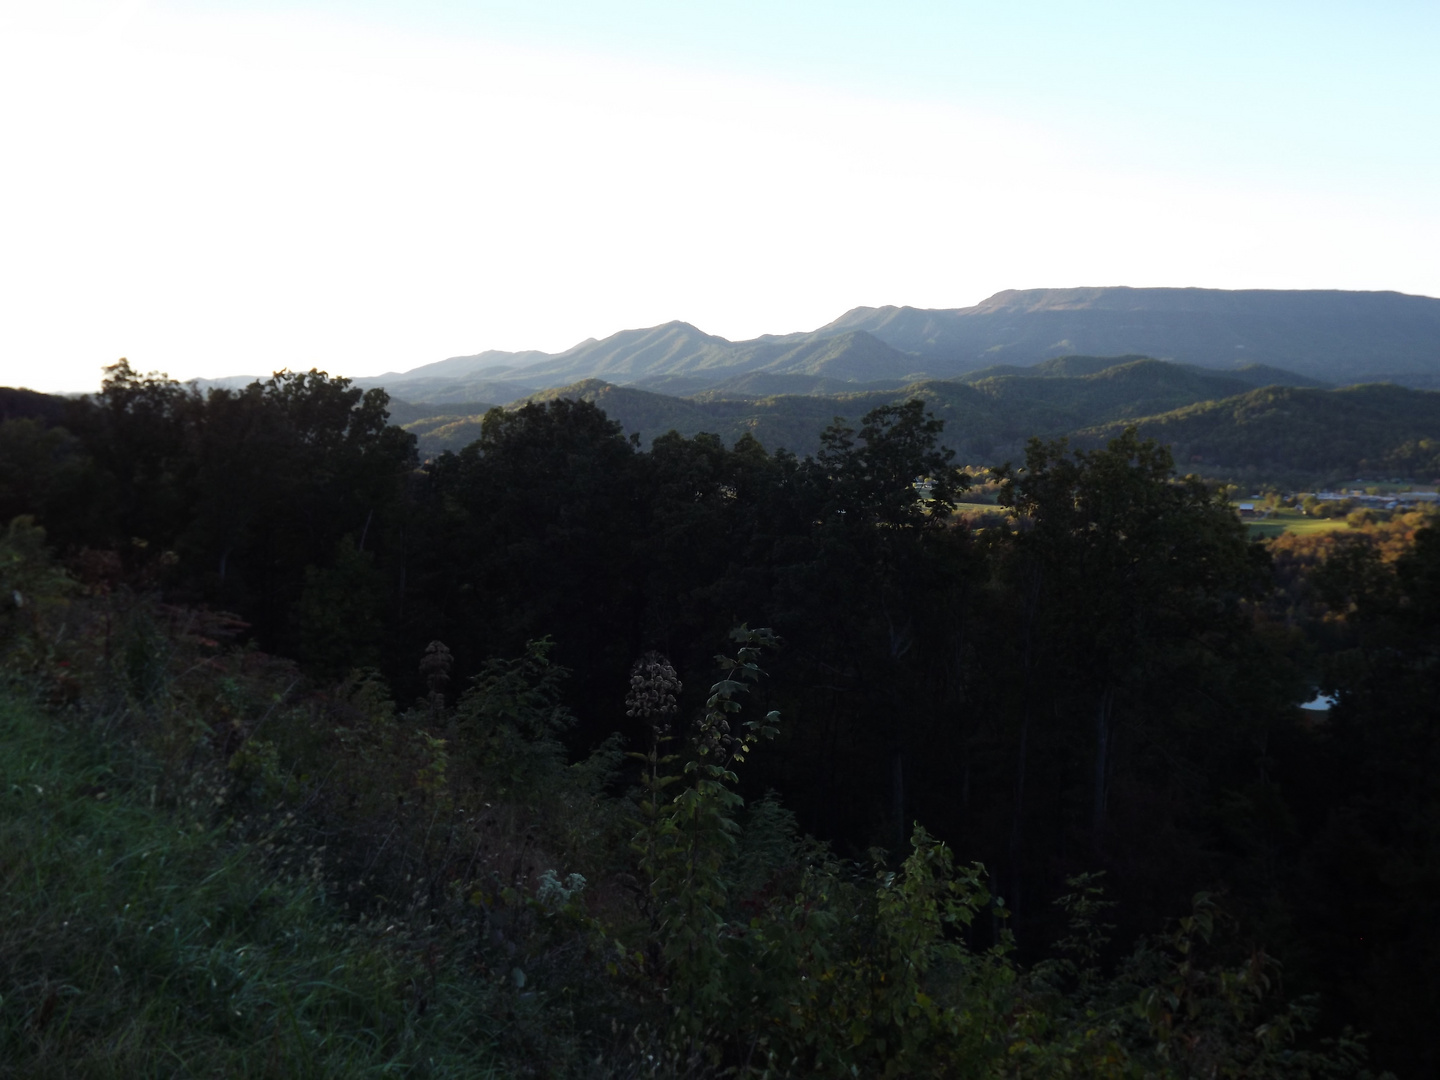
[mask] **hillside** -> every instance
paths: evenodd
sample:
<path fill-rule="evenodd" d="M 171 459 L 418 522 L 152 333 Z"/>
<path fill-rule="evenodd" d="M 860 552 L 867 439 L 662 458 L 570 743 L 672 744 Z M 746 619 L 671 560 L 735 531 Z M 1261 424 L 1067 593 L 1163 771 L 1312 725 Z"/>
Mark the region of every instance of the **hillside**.
<path fill-rule="evenodd" d="M 672 393 L 691 393 L 729 383 L 740 377 L 761 373 L 774 377 L 802 378 L 832 386 L 849 382 L 912 378 L 922 371 L 913 357 L 892 348 L 864 331 L 791 335 L 735 342 L 707 334 L 686 323 L 674 322 L 648 329 L 622 331 L 600 341 L 590 340 L 560 354 L 485 354 L 472 358 L 454 358 L 405 373 L 358 380 L 359 385 L 382 385 L 393 395 L 412 402 L 440 402 L 479 398 L 512 400 L 540 389 L 554 388 L 593 378 Z"/>
<path fill-rule="evenodd" d="M 1108 423 L 1130 421 L 1249 392 L 1253 386 L 1244 375 L 1198 369 L 1147 358 L 1064 357 L 1030 369 L 963 380 L 928 380 L 857 387 L 847 394 L 782 393 L 756 396 L 712 390 L 686 399 L 592 379 L 545 391 L 528 400 L 568 397 L 592 401 L 647 443 L 672 428 L 687 436 L 706 430 L 731 441 L 748 432 L 771 450 L 783 448 L 803 456 L 818 451 L 820 431 L 837 415 L 853 422 L 878 405 L 920 397 L 946 424 L 945 442 L 965 461 L 994 463 L 1019 458 L 1029 436 L 1054 437 Z"/>
<path fill-rule="evenodd" d="M 1154 358 L 1131 354 L 1119 356 L 1099 356 L 1069 355 L 1057 357 L 1030 366 L 998 365 L 976 370 L 957 377 L 959 381 L 974 383 L 1000 376 L 1017 376 L 1037 378 L 1071 377 L 1093 374 L 1126 363 Z M 1227 380 L 1230 385 L 1257 387 L 1272 385 L 1301 386 L 1323 388 L 1334 385 L 1321 380 L 1306 377 L 1284 369 L 1262 364 L 1248 364 L 1232 369 L 1219 370 L 1198 365 L 1176 364 L 1177 368 L 1190 371 L 1207 378 Z"/>
<path fill-rule="evenodd" d="M 428 415 L 434 406 L 416 405 L 392 399 L 390 406 L 392 424 L 396 424 L 417 437 L 417 448 L 421 458 L 429 458 L 447 451 L 457 451 L 479 438 L 484 414 L 496 406 L 484 403 L 472 403 L 435 415 Z M 410 419 L 400 419 L 408 415 Z"/>
<path fill-rule="evenodd" d="M 390 423 L 400 426 L 417 434 L 433 430 L 446 422 L 482 415 L 495 405 L 482 400 L 448 403 L 439 409 L 432 403 L 415 404 L 392 397 L 388 405 Z"/>
<path fill-rule="evenodd" d="M 768 449 L 808 455 L 818 452 L 820 432 L 837 417 L 853 423 L 878 406 L 919 397 L 946 424 L 944 440 L 962 462 L 979 465 L 1021 460 L 1028 438 L 1071 436 L 1081 445 L 1098 445 L 1134 423 L 1144 435 L 1174 446 L 1177 462 L 1206 475 L 1298 485 L 1320 481 L 1394 476 L 1427 481 L 1440 475 L 1440 393 L 1378 383 L 1333 390 L 1292 372 L 1255 364 L 1226 371 L 1144 357 L 1067 355 L 1029 366 L 993 365 L 954 379 L 889 379 L 860 383 L 829 374 L 878 342 L 869 334 L 840 339 L 768 340 L 772 365 L 791 368 L 733 375 L 718 387 L 684 396 L 591 378 L 521 396 L 518 401 L 579 398 L 596 404 L 646 445 L 671 429 L 687 436 L 710 431 L 730 444 L 749 433 Z M 510 397 L 412 401 L 392 395 L 391 422 L 416 435 L 421 459 L 460 449 L 478 438 L 483 414 Z M 46 423 L 63 422 L 66 399 L 17 390 L 0 390 L 0 419 L 32 416 Z M 650 338 L 652 371 L 688 349 L 713 347 L 682 328 Z"/>
<path fill-rule="evenodd" d="M 63 418 L 66 408 L 66 399 L 62 396 L 42 393 L 25 389 L 0 387 L 0 422 L 15 419 L 32 419 L 50 423 L 59 423 Z"/>
<path fill-rule="evenodd" d="M 507 352 L 496 350 L 488 350 L 475 355 L 453 357 L 404 372 L 387 372 L 376 378 L 384 380 L 405 379 L 436 379 L 440 380 L 472 378 L 482 373 L 488 378 L 498 378 L 516 367 L 548 359 L 550 354 L 535 350 L 520 352 Z"/>
<path fill-rule="evenodd" d="M 1272 386 L 1222 400 L 1200 403 L 1138 421 L 1139 434 L 1172 445 L 1177 463 L 1205 474 L 1238 478 L 1331 477 L 1337 479 L 1392 476 L 1428 481 L 1440 476 L 1440 393 L 1380 384 L 1330 390 Z M 1113 422 L 1084 431 L 1081 436 L 1095 443 L 1118 434 L 1125 424 Z"/>

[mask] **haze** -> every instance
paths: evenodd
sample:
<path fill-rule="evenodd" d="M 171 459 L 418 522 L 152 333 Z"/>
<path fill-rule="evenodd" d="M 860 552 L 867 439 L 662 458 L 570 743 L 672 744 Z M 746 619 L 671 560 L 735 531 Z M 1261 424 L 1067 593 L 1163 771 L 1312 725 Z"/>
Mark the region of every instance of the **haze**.
<path fill-rule="evenodd" d="M 731 339 L 816 327 L 855 305 L 966 306 L 1002 288 L 1083 285 L 1384 289 L 1440 296 L 1440 138 L 1439 10 L 1432 4 L 1105 5 L 853 4 L 467 3 L 55 3 L 0 12 L 0 147 L 0 383 L 51 391 L 91 390 L 116 357 L 182 378 L 314 367 L 359 377 L 491 348 L 561 350 L 584 338 L 680 318 Z"/>

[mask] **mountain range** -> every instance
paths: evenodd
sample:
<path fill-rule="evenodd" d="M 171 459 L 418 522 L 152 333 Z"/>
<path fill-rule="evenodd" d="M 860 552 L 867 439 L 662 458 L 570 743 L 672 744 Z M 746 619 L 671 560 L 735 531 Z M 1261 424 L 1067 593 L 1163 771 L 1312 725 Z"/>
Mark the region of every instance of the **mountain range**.
<path fill-rule="evenodd" d="M 1179 463 L 1217 477 L 1276 481 L 1369 476 L 1440 477 L 1440 391 L 1440 341 L 1440 299 L 1389 292 L 1105 288 L 1008 290 L 968 308 L 859 307 L 816 330 L 731 341 L 680 321 L 588 340 L 560 353 L 489 351 L 354 381 L 362 387 L 384 387 L 391 397 L 391 421 L 415 433 L 423 456 L 461 448 L 479 437 L 483 414 L 492 407 L 563 397 L 590 400 L 646 444 L 667 431 L 716 433 L 730 442 L 749 432 L 769 449 L 813 454 L 823 428 L 838 417 L 854 422 L 876 406 L 920 396 L 945 423 L 945 441 L 964 463 L 983 466 L 1022 459 L 1027 438 L 1068 436 L 1081 445 L 1097 445 L 1130 424 L 1172 446 Z M 236 376 L 205 385 L 239 385 L 250 380 Z M 17 400 L 5 406 L 33 411 L 34 402 Z"/>
<path fill-rule="evenodd" d="M 1291 485 L 1369 477 L 1401 477 L 1428 482 L 1440 475 L 1440 392 L 1382 384 L 1334 388 L 1277 369 L 1254 366 L 1227 372 L 1147 358 L 1069 356 L 1028 367 L 1001 366 L 946 380 L 924 379 L 896 387 L 868 386 L 845 393 L 747 396 L 719 390 L 683 397 L 591 379 L 538 392 L 524 400 L 578 399 L 591 402 L 645 444 L 673 429 L 686 437 L 709 431 L 730 443 L 749 433 L 770 451 L 784 449 L 802 456 L 817 452 L 822 429 L 838 418 L 853 424 L 872 408 L 919 397 L 945 425 L 942 440 L 968 466 L 989 466 L 1022 461 L 1029 437 L 1068 437 L 1079 447 L 1099 446 L 1130 425 L 1172 447 L 1180 467 L 1218 479 Z M 461 448 L 480 436 L 483 405 L 427 406 L 445 413 L 415 421 L 427 405 L 400 402 L 392 419 L 417 435 L 423 457 Z"/>
<path fill-rule="evenodd" d="M 672 429 L 688 436 L 705 430 L 723 436 L 728 443 L 748 432 L 769 449 L 784 448 L 801 455 L 818 451 L 820 431 L 838 416 L 853 422 L 877 406 L 918 397 L 945 423 L 945 441 L 964 461 L 991 463 L 1020 455 L 1029 436 L 1056 437 L 1117 421 L 1135 421 L 1204 402 L 1227 399 L 1273 383 L 1313 386 L 1309 381 L 1267 369 L 1264 379 L 1247 378 L 1247 373 L 1224 373 L 1142 357 L 1063 357 L 1030 368 L 984 370 L 954 380 L 924 379 L 893 387 L 864 386 L 841 394 L 788 394 L 749 396 L 716 390 L 684 398 L 593 379 L 536 393 L 528 401 L 565 397 L 589 400 L 646 442 Z M 476 437 L 463 427 L 445 427 L 421 436 L 422 449 L 436 450 L 435 436 Z"/>
<path fill-rule="evenodd" d="M 1228 372 L 1253 366 L 1281 368 L 1295 376 L 1336 384 L 1388 381 L 1414 387 L 1440 387 L 1440 299 L 1389 292 L 1105 288 L 1008 290 L 968 308 L 860 307 L 814 331 L 730 341 L 683 322 L 619 332 L 601 340 L 589 339 L 561 353 L 488 351 L 356 381 L 363 386 L 384 386 L 392 396 L 411 402 L 446 403 L 511 400 L 590 378 L 680 396 L 717 392 L 745 396 L 782 393 L 831 394 L 867 389 L 894 389 L 923 378 L 948 379 L 999 366 L 1025 368 L 1063 355 L 1142 355 Z"/>

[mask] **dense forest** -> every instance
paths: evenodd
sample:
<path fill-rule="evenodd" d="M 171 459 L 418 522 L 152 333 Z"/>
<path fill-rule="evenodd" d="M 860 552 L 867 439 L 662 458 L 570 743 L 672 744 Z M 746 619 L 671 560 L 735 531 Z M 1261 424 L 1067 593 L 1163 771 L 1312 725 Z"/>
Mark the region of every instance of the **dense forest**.
<path fill-rule="evenodd" d="M 1252 542 L 1220 492 L 1134 428 L 1075 443 L 1033 439 L 1011 463 L 977 475 L 955 468 L 956 422 L 918 395 L 825 427 L 812 454 L 770 451 L 753 435 L 663 434 L 643 445 L 594 403 L 562 396 L 486 413 L 463 448 L 420 460 L 414 435 L 391 423 L 386 395 L 311 371 L 205 393 L 119 363 L 96 395 L 57 408 L 10 398 L 0 432 L 0 589 L 4 638 L 5 898 L 18 920 L 0 941 L 0 1051 L 33 1075 L 106 1075 L 161 1070 L 340 1075 L 382 1065 L 426 1075 L 669 1076 L 1285 1076 L 1434 1075 L 1440 806 L 1433 702 L 1440 687 L 1440 534 L 1423 514 L 1373 520 L 1324 536 Z M 153 836 L 199 882 L 185 910 L 135 858 L 77 885 L 90 850 Z M 970 526 L 951 511 L 973 484 L 990 484 L 1006 512 Z M 62 846 L 64 831 L 123 839 Z M 1319 691 L 1335 701 L 1327 712 L 1299 708 Z"/>

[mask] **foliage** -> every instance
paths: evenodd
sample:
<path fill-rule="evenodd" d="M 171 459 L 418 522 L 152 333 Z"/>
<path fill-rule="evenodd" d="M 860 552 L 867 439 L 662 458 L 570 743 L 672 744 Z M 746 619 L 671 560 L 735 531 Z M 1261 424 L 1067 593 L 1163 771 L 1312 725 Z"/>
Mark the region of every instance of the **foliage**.
<path fill-rule="evenodd" d="M 1306 479 L 1350 479 L 1357 475 L 1414 477 L 1428 480 L 1438 473 L 1435 451 L 1438 393 L 1382 383 L 1331 390 L 1295 387 L 1268 387 L 1220 400 L 1202 401 L 1136 422 L 1142 435 L 1172 444 L 1177 458 L 1216 476 L 1293 483 Z M 1086 432 L 1100 438 L 1113 436 L 1123 425 L 1115 421 Z"/>
<path fill-rule="evenodd" d="M 387 940 L 383 924 L 338 925 L 316 881 L 266 873 L 259 844 L 237 844 L 207 824 L 148 804 L 147 789 L 115 771 L 101 748 L 12 702 L 5 705 L 0 750 L 9 807 L 0 831 L 0 856 L 7 870 L 0 970 L 0 1050 L 8 1070 L 28 1076 L 129 1076 L 167 1073 L 263 1076 L 352 1076 L 368 1070 L 405 1070 L 430 1075 L 483 1075 L 490 1036 L 482 1019 L 488 1007 L 482 987 L 463 986 L 445 972 L 430 1009 L 407 988 L 428 982 L 423 964 Z"/>
<path fill-rule="evenodd" d="M 531 402 L 570 398 L 593 403 L 648 444 L 672 429 L 688 437 L 713 431 L 732 443 L 747 432 L 772 449 L 785 448 L 803 457 L 822 451 L 821 433 L 836 413 L 853 419 L 875 409 L 917 399 L 948 426 L 944 444 L 963 459 L 993 465 L 1022 458 L 1027 438 L 1071 436 L 1079 443 L 1102 445 L 1131 425 L 1174 446 L 1177 459 L 1215 477 L 1301 484 L 1366 475 L 1401 476 L 1427 480 L 1440 476 L 1440 433 L 1435 392 L 1385 385 L 1330 390 L 1279 369 L 1220 371 L 1133 356 L 1061 357 L 1030 367 L 1001 367 L 973 372 L 954 380 L 896 381 L 856 390 L 831 379 L 812 392 L 746 392 L 745 382 L 684 397 L 592 379 L 533 395 Z M 419 428 L 427 454 L 458 448 L 478 435 L 479 413 L 463 419 L 446 416 Z"/>
<path fill-rule="evenodd" d="M 1376 1058 L 1413 1076 L 1432 1071 L 1424 1043 L 1434 834 L 1432 543 L 1407 515 L 1254 546 L 1217 493 L 1136 433 L 1103 447 L 1034 443 L 1022 466 L 989 477 L 1008 502 L 972 526 L 947 510 L 969 481 L 945 452 L 939 398 L 875 401 L 859 422 L 831 425 L 818 458 L 767 452 L 756 438 L 662 435 L 645 451 L 593 405 L 561 399 L 487 415 L 479 442 L 416 469 L 409 439 L 384 423 L 385 401 L 311 372 L 208 397 L 126 368 L 57 430 L 12 429 L 27 458 L 105 489 L 74 509 L 21 484 L 14 505 L 30 513 L 0 539 L 5 677 L 132 782 L 145 807 L 242 859 L 265 888 L 299 882 L 342 953 L 356 928 L 380 926 L 413 1002 L 477 1002 L 477 1031 L 512 1074 L 903 1073 L 1169 1074 L 1263 1070 L 1319 1052 L 1344 1066 L 1346 1026 L 1377 1031 Z M 1166 926 L 1199 892 L 1226 898 L 1210 941 L 1179 950 Z M 704 678 L 717 642 L 747 615 L 787 643 L 742 640 L 717 680 Z M 1149 992 L 1203 1003 L 1162 1032 L 1135 1005 Z M 1227 997 L 1262 950 L 1269 989 Z M 1339 698 L 1329 716 L 1298 709 L 1319 687 Z M 1320 992 L 1313 1034 L 1288 1003 Z M 1285 1037 L 1261 1053 L 1252 1033 L 1272 1021 Z"/>
<path fill-rule="evenodd" d="M 296 655 L 308 652 L 319 670 L 335 673 L 346 649 L 376 650 L 383 630 L 366 600 L 324 629 L 321 609 L 376 588 L 375 576 L 361 565 L 368 562 L 387 569 L 402 546 L 398 513 L 414 452 L 412 437 L 387 423 L 386 396 L 316 372 L 282 372 L 240 390 L 213 389 L 207 396 L 156 373 L 142 375 L 123 360 L 108 368 L 100 393 L 68 405 L 67 430 L 37 431 L 29 420 L 0 424 L 0 444 L 13 444 L 33 479 L 10 482 L 0 470 L 0 510 L 35 513 L 61 551 L 123 549 L 135 542 L 175 554 L 162 579 L 173 592 L 244 612 L 263 642 Z"/>

